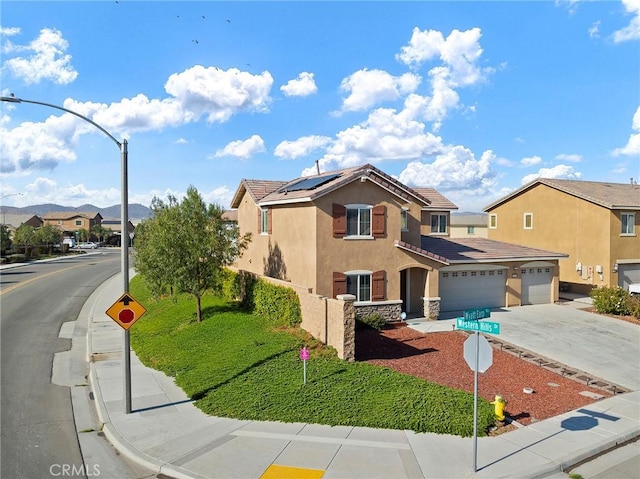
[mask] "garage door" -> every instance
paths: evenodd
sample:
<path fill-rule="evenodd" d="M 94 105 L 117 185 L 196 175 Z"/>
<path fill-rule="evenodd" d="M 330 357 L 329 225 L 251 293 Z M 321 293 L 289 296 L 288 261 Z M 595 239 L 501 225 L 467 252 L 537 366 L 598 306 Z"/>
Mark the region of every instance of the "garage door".
<path fill-rule="evenodd" d="M 618 285 L 626 290 L 630 284 L 640 283 L 640 264 L 636 263 L 629 264 L 619 264 L 618 269 Z"/>
<path fill-rule="evenodd" d="M 550 267 L 521 267 L 522 289 L 521 305 L 546 304 L 551 302 L 551 293 L 552 271 Z"/>
<path fill-rule="evenodd" d="M 497 268 L 495 269 L 469 270 L 441 270 L 439 274 L 439 293 L 441 300 L 439 309 L 443 312 L 488 307 L 505 307 L 506 273 L 506 268 Z"/>

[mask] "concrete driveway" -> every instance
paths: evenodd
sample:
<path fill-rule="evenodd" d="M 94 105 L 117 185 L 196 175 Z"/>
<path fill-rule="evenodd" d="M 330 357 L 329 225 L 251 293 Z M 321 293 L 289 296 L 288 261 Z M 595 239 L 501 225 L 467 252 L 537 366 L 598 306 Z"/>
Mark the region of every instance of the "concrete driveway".
<path fill-rule="evenodd" d="M 634 391 L 640 390 L 640 321 L 636 324 L 580 310 L 588 305 L 575 302 L 566 303 L 535 305 L 492 310 L 489 320 L 500 323 L 501 331 L 497 338 L 569 366 L 586 372 Z"/>

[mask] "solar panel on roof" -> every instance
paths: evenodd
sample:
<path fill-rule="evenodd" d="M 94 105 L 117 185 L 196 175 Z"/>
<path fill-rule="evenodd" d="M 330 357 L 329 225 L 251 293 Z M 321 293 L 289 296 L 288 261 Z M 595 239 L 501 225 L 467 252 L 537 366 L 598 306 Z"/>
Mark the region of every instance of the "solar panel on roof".
<path fill-rule="evenodd" d="M 332 174 L 319 177 L 307 178 L 300 180 L 290 185 L 285 186 L 280 190 L 283 192 L 289 192 L 296 191 L 309 190 L 314 189 L 340 176 L 339 174 Z"/>

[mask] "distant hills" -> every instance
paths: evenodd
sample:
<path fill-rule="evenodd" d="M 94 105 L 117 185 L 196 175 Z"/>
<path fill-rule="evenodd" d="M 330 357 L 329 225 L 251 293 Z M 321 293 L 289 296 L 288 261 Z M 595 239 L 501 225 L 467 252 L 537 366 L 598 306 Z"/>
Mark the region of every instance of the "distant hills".
<path fill-rule="evenodd" d="M 20 207 L 4 206 L 0 207 L 0 211 L 6 214 L 31 214 L 41 216 L 41 217 L 48 213 L 55 212 L 99 212 L 103 218 L 120 218 L 120 204 L 104 208 L 97 207 L 90 204 L 85 204 L 77 207 L 61 206 L 62 205 L 48 203 L 48 204 L 33 205 L 24 207 Z M 147 207 L 141 204 L 129 204 L 128 210 L 129 220 L 138 220 L 145 219 L 151 216 L 151 210 Z"/>

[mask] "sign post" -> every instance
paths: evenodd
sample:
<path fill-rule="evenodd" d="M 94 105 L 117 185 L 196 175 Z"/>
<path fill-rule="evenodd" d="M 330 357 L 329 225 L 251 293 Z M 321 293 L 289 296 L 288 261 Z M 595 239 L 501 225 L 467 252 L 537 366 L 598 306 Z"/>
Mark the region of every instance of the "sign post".
<path fill-rule="evenodd" d="M 478 371 L 485 372 L 492 364 L 493 350 L 484 336 L 480 336 L 480 331 L 496 334 L 500 332 L 500 324 L 481 320 L 490 317 L 490 308 L 479 308 L 481 309 L 469 310 L 464 311 L 463 318 L 457 318 L 456 325 L 458 329 L 474 331 L 476 333 L 467 339 L 464 344 L 464 356 L 465 360 L 469 366 L 474 372 L 474 400 L 473 423 L 473 473 L 477 472 L 477 428 L 478 406 Z"/>
<path fill-rule="evenodd" d="M 309 358 L 309 351 L 307 347 L 306 346 L 301 349 L 300 354 L 300 358 L 303 362 L 303 384 L 306 385 L 306 365 L 307 361 Z"/>

